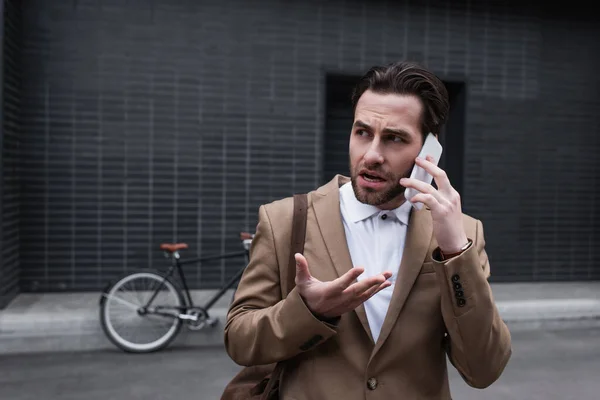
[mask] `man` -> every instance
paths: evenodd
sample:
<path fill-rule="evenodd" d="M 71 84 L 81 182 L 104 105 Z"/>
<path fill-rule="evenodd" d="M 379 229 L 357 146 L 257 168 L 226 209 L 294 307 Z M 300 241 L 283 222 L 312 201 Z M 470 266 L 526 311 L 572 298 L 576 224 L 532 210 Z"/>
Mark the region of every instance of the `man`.
<path fill-rule="evenodd" d="M 498 314 L 487 279 L 490 271 L 481 221 L 462 214 L 460 198 L 443 171 L 428 160 L 416 159 L 428 132 L 438 135 L 447 118 L 449 103 L 444 84 L 428 70 L 412 63 L 397 63 L 384 67 L 374 67 L 358 82 L 353 98 L 355 115 L 349 143 L 350 179 L 339 175 L 327 184 L 309 193 L 305 249 L 303 254 L 296 254 L 296 286 L 283 300 L 280 285 L 282 270 L 287 268 L 293 208 L 291 197 L 261 206 L 250 262 L 239 285 L 225 328 L 225 343 L 228 354 L 238 364 L 247 366 L 286 361 L 280 389 L 281 398 L 298 400 L 409 399 L 450 399 L 446 355 L 468 384 L 483 389 L 498 379 L 511 355 L 510 333 Z M 423 167 L 433 176 L 438 188 L 408 178 L 415 163 Z M 405 199 L 403 195 L 406 186 L 420 191 L 413 199 Z M 409 202 L 425 204 L 421 210 L 414 209 Z"/>

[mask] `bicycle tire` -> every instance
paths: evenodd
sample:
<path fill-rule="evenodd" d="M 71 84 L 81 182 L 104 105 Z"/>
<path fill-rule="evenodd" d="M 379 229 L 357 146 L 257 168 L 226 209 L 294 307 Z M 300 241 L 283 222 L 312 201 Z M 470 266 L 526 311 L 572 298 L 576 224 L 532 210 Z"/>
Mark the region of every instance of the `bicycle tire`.
<path fill-rule="evenodd" d="M 147 353 L 161 350 L 168 346 L 179 333 L 181 329 L 183 321 L 179 318 L 174 317 L 170 328 L 162 335 L 157 339 L 150 342 L 140 343 L 134 343 L 121 335 L 114 327 L 114 322 L 110 318 L 110 308 L 112 307 L 108 300 L 112 299 L 117 290 L 125 284 L 141 278 L 148 278 L 158 282 L 164 282 L 163 284 L 172 295 L 173 293 L 176 303 L 171 307 L 187 307 L 181 290 L 175 282 L 168 277 L 165 281 L 165 276 L 157 271 L 145 269 L 124 274 L 113 282 L 108 284 L 102 294 L 100 302 L 100 319 L 103 332 L 112 343 L 123 351 L 131 353 Z"/>

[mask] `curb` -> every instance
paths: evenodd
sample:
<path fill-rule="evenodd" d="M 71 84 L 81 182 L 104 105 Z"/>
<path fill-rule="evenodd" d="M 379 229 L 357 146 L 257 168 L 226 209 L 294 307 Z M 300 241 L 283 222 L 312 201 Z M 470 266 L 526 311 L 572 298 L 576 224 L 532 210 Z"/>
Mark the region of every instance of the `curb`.
<path fill-rule="evenodd" d="M 552 320 L 575 320 L 595 318 L 600 317 L 600 299 L 583 298 L 581 299 L 555 299 L 533 300 L 505 301 L 498 301 L 496 305 L 505 322 L 539 321 Z"/>

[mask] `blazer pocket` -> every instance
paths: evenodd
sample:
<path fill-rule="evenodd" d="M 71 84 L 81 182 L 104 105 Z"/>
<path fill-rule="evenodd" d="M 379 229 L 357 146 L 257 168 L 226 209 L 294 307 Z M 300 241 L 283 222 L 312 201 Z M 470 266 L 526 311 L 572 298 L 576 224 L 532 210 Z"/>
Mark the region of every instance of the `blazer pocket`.
<path fill-rule="evenodd" d="M 434 273 L 435 272 L 434 263 L 432 262 L 424 262 L 420 271 L 420 274 Z"/>

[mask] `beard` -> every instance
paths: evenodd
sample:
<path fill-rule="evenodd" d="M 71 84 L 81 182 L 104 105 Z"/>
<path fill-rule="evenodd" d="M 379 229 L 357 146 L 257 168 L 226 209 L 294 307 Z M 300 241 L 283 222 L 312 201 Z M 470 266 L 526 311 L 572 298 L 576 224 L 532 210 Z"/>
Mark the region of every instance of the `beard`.
<path fill-rule="evenodd" d="M 410 177 L 412 170 L 412 166 L 408 170 L 401 174 L 386 173 L 378 166 L 363 166 L 366 168 L 380 175 L 386 182 L 390 186 L 382 190 L 376 190 L 369 188 L 360 187 L 357 182 L 359 171 L 364 167 L 358 166 L 351 174 L 351 184 L 357 200 L 362 203 L 375 206 L 379 206 L 390 202 L 403 195 L 406 188 L 399 183 L 400 179 Z"/>

